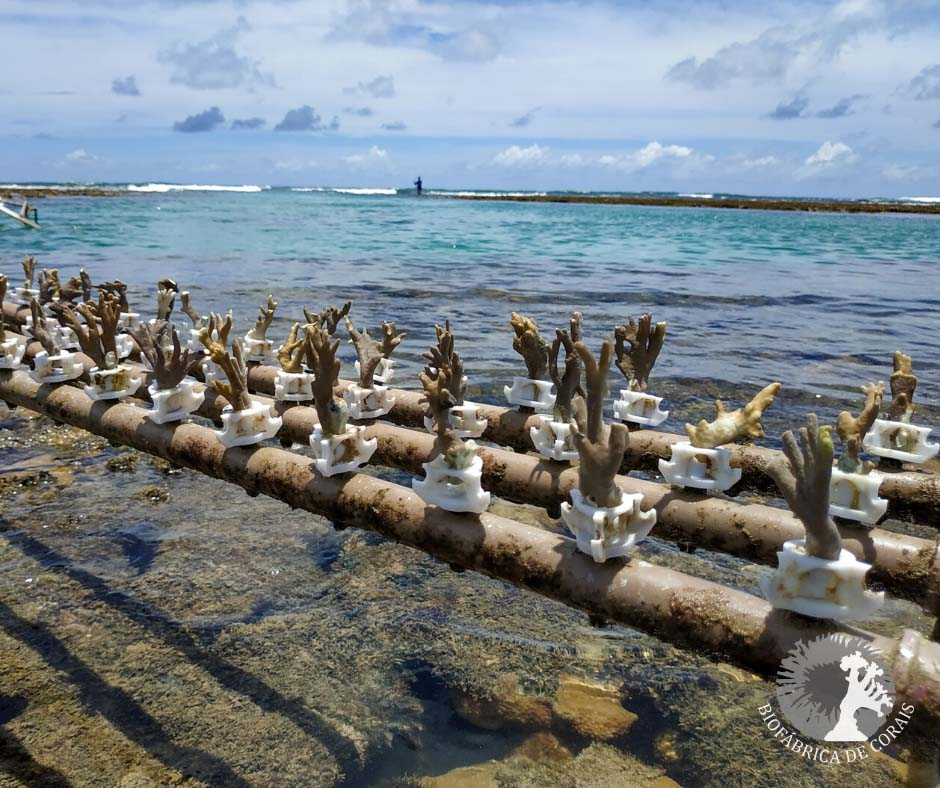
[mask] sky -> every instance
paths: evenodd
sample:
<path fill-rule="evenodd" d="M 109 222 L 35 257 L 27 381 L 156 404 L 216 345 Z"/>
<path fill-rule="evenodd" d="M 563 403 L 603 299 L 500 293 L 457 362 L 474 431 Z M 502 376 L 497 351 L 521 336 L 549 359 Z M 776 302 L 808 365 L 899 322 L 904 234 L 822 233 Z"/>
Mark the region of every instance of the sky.
<path fill-rule="evenodd" d="M 461 189 L 663 191 L 847 197 L 940 196 L 940 0 L 741 1 L 729 0 L 137 0 L 0 0 L 5 79 L 0 87 L 0 182 L 73 181 L 404 187 L 420 174 L 427 187 Z"/>

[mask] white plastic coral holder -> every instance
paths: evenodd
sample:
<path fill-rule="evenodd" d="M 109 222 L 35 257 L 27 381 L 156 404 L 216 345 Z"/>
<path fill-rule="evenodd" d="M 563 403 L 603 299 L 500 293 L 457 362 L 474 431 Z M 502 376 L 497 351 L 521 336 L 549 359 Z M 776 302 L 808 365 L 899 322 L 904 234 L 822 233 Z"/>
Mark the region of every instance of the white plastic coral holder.
<path fill-rule="evenodd" d="M 670 460 L 659 459 L 659 470 L 670 484 L 698 489 L 723 491 L 731 487 L 741 479 L 742 469 L 730 467 L 731 451 L 720 447 L 710 449 L 694 447 L 688 440 L 672 444 L 672 456 Z"/>
<path fill-rule="evenodd" d="M 575 537 L 578 549 L 600 563 L 612 558 L 629 555 L 641 541 L 647 537 L 656 523 L 657 515 L 655 509 L 645 512 L 641 510 L 642 494 L 622 494 L 621 502 L 616 507 L 600 507 L 593 505 L 579 490 L 575 489 L 570 492 L 572 502 L 561 504 L 561 512 L 564 522 Z"/>
<path fill-rule="evenodd" d="M 871 567 L 855 558 L 849 551 L 842 549 L 837 560 L 829 560 L 808 556 L 805 551 L 805 540 L 791 540 L 784 543 L 783 550 L 778 551 L 778 569 L 769 577 L 760 578 L 760 586 L 765 596 L 775 608 L 793 611 L 815 618 L 837 620 L 862 619 L 876 612 L 884 604 L 884 593 L 869 592 L 865 586 L 865 575 Z"/>
<path fill-rule="evenodd" d="M 230 404 L 224 408 L 221 415 L 224 429 L 215 432 L 220 442 L 227 448 L 252 445 L 274 437 L 282 426 L 282 418 L 276 414 L 272 403 L 252 400 L 252 406 L 245 410 L 235 411 Z"/>
<path fill-rule="evenodd" d="M 190 415 L 202 405 L 205 399 L 205 394 L 204 390 L 195 391 L 196 382 L 191 380 L 183 380 L 179 385 L 169 389 L 158 389 L 155 383 L 151 383 L 148 388 L 152 403 L 152 407 L 148 414 L 149 418 L 156 423 L 161 424 L 179 421 Z"/>
<path fill-rule="evenodd" d="M 464 469 L 453 469 L 448 466 L 443 456 L 439 455 L 429 463 L 423 463 L 426 478 L 413 480 L 412 487 L 424 502 L 451 512 L 466 512 L 480 514 L 487 510 L 492 496 L 481 488 L 481 478 L 483 465 L 480 457 L 474 456 L 469 466 Z"/>
<path fill-rule="evenodd" d="M 875 456 L 893 459 L 903 462 L 918 464 L 923 463 L 937 455 L 940 450 L 940 444 L 927 442 L 931 429 L 902 422 L 877 419 L 863 440 L 863 447 L 866 452 Z"/>
<path fill-rule="evenodd" d="M 648 426 L 657 426 L 661 424 L 668 418 L 669 412 L 661 410 L 662 398 L 649 395 L 645 393 L 626 390 L 620 390 L 621 398 L 613 402 L 613 415 L 617 420 Z"/>
<path fill-rule="evenodd" d="M 554 421 L 551 416 L 538 415 L 539 426 L 530 428 L 530 436 L 534 446 L 540 455 L 545 458 L 564 462 L 576 460 L 578 456 L 573 444 L 570 423 Z"/>
<path fill-rule="evenodd" d="M 534 380 L 523 377 L 513 377 L 512 387 L 504 386 L 504 393 L 508 402 L 513 405 L 531 408 L 535 410 L 551 411 L 554 407 L 555 401 L 555 396 L 552 392 L 553 385 L 551 381 Z"/>
<path fill-rule="evenodd" d="M 350 425 L 344 433 L 328 436 L 323 434 L 319 423 L 310 438 L 310 444 L 313 450 L 317 470 L 324 476 L 328 476 L 354 471 L 368 463 L 377 448 L 377 438 L 366 440 L 364 436 L 365 427 L 361 425 L 357 426 Z"/>

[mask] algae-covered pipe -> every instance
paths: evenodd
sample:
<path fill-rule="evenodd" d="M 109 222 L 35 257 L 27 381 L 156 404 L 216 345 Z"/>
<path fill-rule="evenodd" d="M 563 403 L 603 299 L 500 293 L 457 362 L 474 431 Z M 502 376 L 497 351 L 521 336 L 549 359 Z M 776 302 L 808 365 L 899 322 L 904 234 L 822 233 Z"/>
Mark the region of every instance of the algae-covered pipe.
<path fill-rule="evenodd" d="M 74 386 L 39 386 L 23 372 L 0 372 L 0 398 L 171 462 L 241 486 L 252 495 L 262 493 L 344 525 L 358 526 L 425 552 L 457 568 L 474 570 L 557 600 L 588 613 L 597 620 L 608 620 L 643 631 L 677 645 L 705 651 L 766 675 L 775 675 L 784 656 L 798 643 L 826 633 L 846 632 L 871 642 L 891 665 L 899 701 L 916 704 L 915 720 L 922 734 L 940 733 L 940 646 L 909 630 L 899 640 L 771 609 L 765 599 L 638 560 L 612 560 L 600 565 L 576 550 L 574 540 L 494 515 L 453 514 L 425 504 L 412 490 L 359 473 L 327 478 L 315 473 L 308 458 L 275 447 L 223 448 L 211 429 L 191 423 L 156 425 L 141 407 L 127 403 L 94 402 Z"/>
<path fill-rule="evenodd" d="M 930 518 L 940 507 L 940 475 L 933 473 L 915 473 L 880 467 L 883 478 L 878 494 L 889 501 L 890 512 Z M 479 415 L 489 423 L 483 436 L 485 440 L 522 451 L 533 451 L 529 429 L 538 426 L 537 416 L 498 406 L 479 404 Z M 632 430 L 624 458 L 623 470 L 642 469 L 658 471 L 658 462 L 671 456 L 671 444 L 687 439 L 685 435 L 648 430 Z M 767 464 L 779 451 L 764 447 L 735 445 L 728 448 L 732 451 L 731 465 L 742 469 L 742 484 L 758 489 L 776 489 L 766 473 Z M 384 419 L 404 426 L 421 428 L 426 414 L 421 392 L 398 389 L 390 389 L 396 399 L 396 406 Z M 274 395 L 275 366 L 250 365 L 249 385 L 254 392 Z M 9 324 L 21 325 L 29 313 L 26 308 L 4 300 L 3 308 Z M 926 525 L 938 525 L 928 518 Z M 344 388 L 350 381 L 341 381 Z"/>
<path fill-rule="evenodd" d="M 617 476 L 617 484 L 627 493 L 642 493 L 645 509 L 657 509 L 656 537 L 713 550 L 772 565 L 786 540 L 803 538 L 803 527 L 789 511 L 758 504 L 743 504 L 626 476 Z M 840 526 L 844 547 L 872 567 L 870 578 L 898 596 L 915 601 L 931 614 L 940 615 L 940 537 L 930 540 L 894 533 L 883 529 L 848 525 Z M 481 447 L 479 454 L 483 462 L 483 488 L 507 500 L 538 505 L 554 510 L 568 498 L 569 491 L 577 486 L 577 471 L 569 466 L 495 448 Z M 365 437 L 379 442 L 371 462 L 419 474 L 433 453 L 433 437 L 423 430 L 409 430 L 382 422 L 368 421 Z M 318 422 L 315 408 L 283 402 L 277 408 L 283 419 L 280 439 L 306 444 Z M 198 414 L 218 422 L 223 406 L 210 391 Z M 141 386 L 135 397 L 147 399 L 146 390 Z M 94 362 L 79 354 L 87 368 Z"/>

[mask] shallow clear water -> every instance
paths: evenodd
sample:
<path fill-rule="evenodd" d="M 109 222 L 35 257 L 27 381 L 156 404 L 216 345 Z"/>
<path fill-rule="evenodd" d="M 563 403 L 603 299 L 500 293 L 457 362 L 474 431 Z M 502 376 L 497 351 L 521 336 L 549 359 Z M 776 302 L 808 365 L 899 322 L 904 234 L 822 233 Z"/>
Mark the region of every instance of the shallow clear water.
<path fill-rule="evenodd" d="M 337 532 L 318 518 L 161 464 L 0 406 L 0 763 L 14 775 L 85 785 L 196 781 L 211 784 L 403 784 L 404 775 L 431 776 L 498 758 L 502 785 L 570 785 L 573 771 L 596 775 L 597 784 L 650 784 L 663 771 L 685 785 L 843 784 L 845 775 L 802 764 L 761 731 L 756 710 L 773 694 L 773 684 L 621 627 L 595 628 L 579 613 L 472 573 L 456 574 L 430 558 L 355 530 Z M 924 412 L 935 421 L 940 393 L 936 336 L 940 219 L 929 217 L 833 215 L 586 205 L 506 204 L 273 190 L 251 194 L 149 194 L 115 198 L 58 198 L 39 201 L 42 233 L 0 224 L 0 271 L 19 279 L 18 259 L 28 252 L 67 275 L 84 265 L 96 279 L 123 278 L 139 311 L 151 312 L 155 280 L 168 275 L 190 290 L 200 311 L 232 309 L 244 329 L 269 291 L 281 301 L 275 335 L 283 336 L 303 304 L 316 308 L 351 297 L 357 324 L 394 320 L 407 332 L 400 385 L 411 387 L 436 323 L 452 319 L 475 397 L 497 401 L 502 384 L 523 367 L 510 348 L 509 311 L 524 311 L 549 330 L 580 309 L 593 346 L 617 322 L 647 309 L 669 322 L 669 335 L 652 387 L 669 398 L 673 431 L 718 395 L 737 401 L 774 378 L 787 387 L 765 420 L 770 442 L 814 407 L 830 419 L 868 379 L 887 379 L 894 349 L 913 354 Z M 491 730 L 471 723 L 474 698 L 521 694 L 550 703 L 560 683 L 570 677 L 615 688 L 639 721 L 605 750 L 563 721 Z M 642 546 L 642 558 L 755 592 L 765 568 L 700 551 L 690 555 L 654 538 Z M 912 605 L 892 601 L 870 626 L 886 633 L 929 623 Z M 858 786 L 888 784 L 889 765 L 869 765 L 851 776 Z M 503 513 L 554 528 L 542 511 L 501 504 Z M 548 728 L 578 761 L 563 756 L 530 734 Z M 522 742 L 540 754 L 533 760 L 518 755 Z"/>

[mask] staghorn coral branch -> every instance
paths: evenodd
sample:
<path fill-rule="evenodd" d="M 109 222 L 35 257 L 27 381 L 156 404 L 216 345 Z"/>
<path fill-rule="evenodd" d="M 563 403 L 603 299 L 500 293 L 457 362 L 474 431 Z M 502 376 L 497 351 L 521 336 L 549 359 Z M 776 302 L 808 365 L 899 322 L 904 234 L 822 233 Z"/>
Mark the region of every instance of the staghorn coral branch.
<path fill-rule="evenodd" d="M 127 313 L 131 312 L 127 297 L 127 291 L 128 285 L 124 282 L 120 280 L 114 280 L 102 283 L 96 286 L 99 291 L 108 293 L 116 297 L 119 301 L 121 312 Z"/>
<path fill-rule="evenodd" d="M 86 324 L 82 323 L 75 311 L 70 306 L 64 305 L 59 309 L 59 318 L 62 323 L 73 331 L 83 352 L 92 359 L 99 369 L 105 369 L 105 357 L 101 344 L 98 328 L 97 313 L 88 309 L 84 303 L 77 308 L 85 316 Z"/>
<path fill-rule="evenodd" d="M 323 435 L 340 435 L 346 431 L 348 407 L 342 398 L 334 396 L 333 391 L 334 380 L 338 378 L 340 363 L 336 356 L 340 343 L 339 339 L 333 340 L 329 330 L 318 325 L 307 325 L 304 348 L 309 368 L 314 371 L 315 377 L 313 387 L 315 406 Z"/>
<path fill-rule="evenodd" d="M 432 381 L 436 379 L 439 370 L 446 366 L 450 369 L 450 374 L 447 386 L 455 405 L 463 405 L 465 388 L 463 363 L 455 348 L 455 340 L 448 319 L 443 329 L 439 326 L 435 326 L 437 345 L 431 347 L 422 357 L 429 363 L 424 372 Z"/>
<path fill-rule="evenodd" d="M 383 357 L 388 359 L 394 351 L 408 334 L 404 332 L 396 335 L 396 324 L 383 321 L 381 325 L 382 338 L 380 350 Z"/>
<path fill-rule="evenodd" d="M 745 436 L 756 438 L 765 437 L 761 420 L 762 414 L 772 403 L 780 388 L 781 383 L 775 382 L 765 387 L 743 408 L 728 413 L 720 400 L 716 400 L 716 419 L 710 423 L 702 419 L 696 427 L 686 423 L 685 427 L 691 444 L 698 448 L 715 448 L 735 441 Z"/>
<path fill-rule="evenodd" d="M 383 358 L 382 349 L 382 343 L 371 338 L 367 330 L 357 331 L 351 320 L 347 316 L 345 320 L 350 339 L 350 343 L 354 345 L 360 365 L 359 375 L 361 388 L 368 389 L 374 387 L 374 372 Z"/>
<path fill-rule="evenodd" d="M 435 443 L 432 458 L 442 455 L 448 467 L 458 469 L 467 467 L 468 459 L 472 460 L 474 449 L 466 446 L 454 430 L 450 422 L 450 410 L 457 404 L 451 391 L 453 370 L 444 362 L 432 375 L 427 371 L 418 374 L 425 393 L 424 402 L 427 406 L 434 424 Z M 468 447 L 470 451 L 470 457 L 466 456 Z"/>
<path fill-rule="evenodd" d="M 92 300 L 92 291 L 93 287 L 91 277 L 83 267 L 78 274 L 81 282 L 82 292 L 82 299 L 84 302 L 88 302 Z"/>
<path fill-rule="evenodd" d="M 537 325 L 534 320 L 514 312 L 511 315 L 511 326 L 514 332 L 513 349 L 522 356 L 526 365 L 529 379 L 536 380 L 547 380 L 549 353 L 548 345 L 539 333 Z"/>
<path fill-rule="evenodd" d="M 266 338 L 266 332 L 273 320 L 278 304 L 269 293 L 267 301 L 267 307 L 261 305 L 259 308 L 261 314 L 256 320 L 254 327 L 246 334 L 246 338 L 252 339 L 258 341 L 264 341 Z"/>
<path fill-rule="evenodd" d="M 177 329 L 166 321 L 159 320 L 154 324 L 142 322 L 136 331 L 132 334 L 140 347 L 141 353 L 147 360 L 152 370 L 157 389 L 169 390 L 179 385 L 198 361 L 194 354 L 187 348 L 183 349 Z M 165 335 L 169 332 L 171 337 L 172 349 L 169 353 L 164 350 Z"/>
<path fill-rule="evenodd" d="M 915 411 L 913 398 L 917 383 L 917 378 L 912 372 L 912 362 L 911 357 L 904 354 L 900 351 L 896 351 L 893 358 L 894 370 L 890 378 L 890 386 L 892 394 L 892 402 L 890 406 L 888 415 L 890 420 L 910 423 Z"/>
<path fill-rule="evenodd" d="M 571 419 L 571 403 L 574 395 L 585 396 L 581 381 L 582 368 L 581 359 L 574 345 L 582 340 L 582 313 L 574 312 L 570 320 L 570 331 L 556 329 L 556 336 L 553 341 L 549 355 L 549 372 L 556 389 L 554 412 L 555 420 L 567 424 Z M 562 346 L 565 348 L 564 371 L 560 373 L 558 367 L 559 352 Z"/>
<path fill-rule="evenodd" d="M 292 328 L 289 336 L 285 343 L 278 348 L 277 355 L 278 360 L 283 370 L 288 373 L 299 373 L 303 371 L 302 366 L 306 333 L 298 339 L 298 334 L 300 330 L 300 323 L 295 323 Z"/>
<path fill-rule="evenodd" d="M 816 414 L 809 414 L 806 427 L 799 429 L 799 443 L 791 430 L 783 434 L 783 455 L 778 455 L 767 465 L 767 472 L 775 482 L 796 517 L 803 523 L 806 534 L 805 550 L 808 555 L 825 560 L 834 560 L 839 557 L 841 549 L 841 536 L 829 512 L 830 485 L 834 450 L 830 426 L 819 427 Z"/>
<path fill-rule="evenodd" d="M 72 276 L 59 290 L 59 298 L 61 302 L 73 303 L 79 297 L 84 295 L 84 281 L 79 277 Z"/>
<path fill-rule="evenodd" d="M 210 313 L 206 324 L 200 328 L 197 336 L 204 346 L 206 344 L 202 339 L 202 332 L 205 331 L 209 337 L 213 338 L 224 347 L 228 345 L 228 337 L 231 330 L 233 321 L 231 310 L 225 316 L 224 321 L 221 314 L 215 313 Z"/>
<path fill-rule="evenodd" d="M 842 445 L 842 449 L 838 463 L 839 469 L 847 473 L 868 473 L 874 466 L 870 463 L 863 463 L 860 456 L 862 441 L 878 416 L 884 393 L 884 383 L 864 385 L 861 390 L 866 396 L 866 402 L 859 416 L 854 418 L 849 411 L 843 411 L 838 415 L 836 430 Z"/>
<path fill-rule="evenodd" d="M 7 341 L 6 340 L 5 327 L 5 317 L 2 305 L 6 295 L 8 283 L 8 278 L 6 275 L 0 274 L 0 343 Z"/>
<path fill-rule="evenodd" d="M 178 288 L 176 282 L 171 279 L 162 279 L 158 282 L 157 301 L 157 308 L 156 319 L 162 321 L 168 321 L 172 313 Z"/>
<path fill-rule="evenodd" d="M 24 274 L 24 289 L 32 289 L 35 278 L 35 271 L 37 263 L 36 258 L 32 256 L 25 256 L 21 262 L 21 264 Z"/>
<path fill-rule="evenodd" d="M 228 401 L 234 411 L 242 411 L 251 408 L 252 402 L 248 392 L 247 367 L 243 356 L 241 344 L 238 339 L 233 340 L 231 353 L 226 349 L 226 345 L 212 337 L 212 327 L 206 326 L 200 330 L 198 338 L 205 347 L 212 362 L 219 366 L 226 375 L 228 383 L 214 380 L 212 384 L 214 390 Z M 220 320 L 220 315 L 214 317 Z"/>
<path fill-rule="evenodd" d="M 648 387 L 648 379 L 664 343 L 666 332 L 666 322 L 652 323 L 652 313 L 641 315 L 638 324 L 631 315 L 627 325 L 615 325 L 616 354 L 617 358 L 616 365 L 628 381 L 629 391 L 646 392 Z"/>
<path fill-rule="evenodd" d="M 336 332 L 339 324 L 348 314 L 351 307 L 352 301 L 346 301 L 341 308 L 332 306 L 328 306 L 318 313 L 309 312 L 305 306 L 303 311 L 308 324 L 316 325 L 325 328 L 331 336 Z"/>
<path fill-rule="evenodd" d="M 606 425 L 603 418 L 603 406 L 607 391 L 607 378 L 613 355 L 613 346 L 609 338 L 605 338 L 598 361 L 582 341 L 575 343 L 575 348 L 584 365 L 587 391 L 586 402 L 584 397 L 575 397 L 572 403 L 573 419 L 570 427 L 573 442 L 579 456 L 579 490 L 595 505 L 601 507 L 614 507 L 622 501 L 622 492 L 614 481 L 622 462 L 629 434 L 625 424 Z"/>
<path fill-rule="evenodd" d="M 37 299 L 33 297 L 30 303 L 32 322 L 29 332 L 42 346 L 49 356 L 55 356 L 60 352 L 60 348 L 54 337 L 53 333 L 48 330 L 42 307 Z"/>
<path fill-rule="evenodd" d="M 105 294 L 100 294 L 97 309 L 98 327 L 101 343 L 105 358 L 105 368 L 112 369 L 117 363 L 117 349 L 116 338 L 119 332 L 118 324 L 122 310 L 119 299 Z"/>
<path fill-rule="evenodd" d="M 190 294 L 187 290 L 180 293 L 181 301 L 181 311 L 188 316 L 192 323 L 194 329 L 198 330 L 203 327 L 203 318 L 194 308 L 191 303 Z"/>
<path fill-rule="evenodd" d="M 57 269 L 42 269 L 39 275 L 38 281 L 40 302 L 43 304 L 49 303 L 58 298 L 61 287 Z"/>

